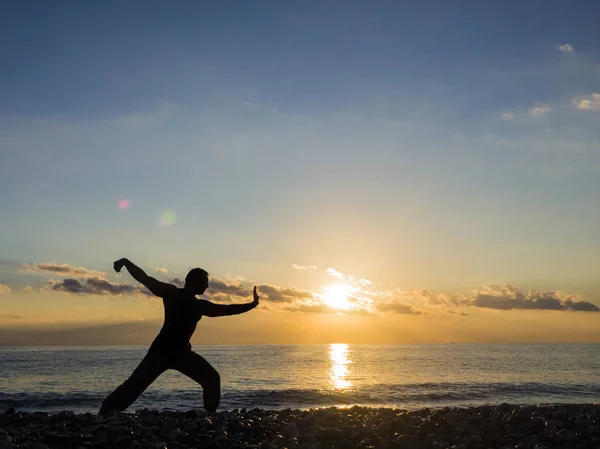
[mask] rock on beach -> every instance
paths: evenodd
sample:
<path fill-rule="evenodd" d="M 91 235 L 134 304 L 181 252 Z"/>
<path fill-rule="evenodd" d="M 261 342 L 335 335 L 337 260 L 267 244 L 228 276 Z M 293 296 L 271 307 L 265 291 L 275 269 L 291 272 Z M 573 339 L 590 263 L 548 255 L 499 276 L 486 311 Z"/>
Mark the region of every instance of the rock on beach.
<path fill-rule="evenodd" d="M 553 448 L 586 449 L 600 448 L 600 408 L 597 404 L 519 406 L 504 404 L 497 406 L 410 410 L 362 407 L 286 410 L 239 409 L 209 414 L 195 410 L 180 412 L 171 411 L 139 410 L 133 413 L 117 413 L 103 417 L 91 413 L 77 414 L 67 411 L 53 414 L 27 412 L 10 409 L 0 414 L 0 449 L 49 449 L 53 448 L 96 449 L 182 449 L 186 448 L 231 449 L 461 449 L 548 449 Z"/>

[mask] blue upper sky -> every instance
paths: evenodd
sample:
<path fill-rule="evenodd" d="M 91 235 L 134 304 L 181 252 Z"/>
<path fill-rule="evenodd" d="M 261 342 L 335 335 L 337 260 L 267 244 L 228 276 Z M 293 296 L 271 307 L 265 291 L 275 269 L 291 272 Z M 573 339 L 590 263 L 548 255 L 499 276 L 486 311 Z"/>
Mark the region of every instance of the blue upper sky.
<path fill-rule="evenodd" d="M 5 5 L 0 24 L 2 66 L 1 107 L 4 114 L 60 114 L 105 115 L 153 108 L 161 100 L 202 108 L 230 97 L 255 97 L 294 112 L 310 113 L 353 108 L 364 112 L 395 113 L 403 106 L 390 104 L 382 111 L 369 110 L 389 98 L 448 96 L 454 112 L 476 116 L 493 108 L 513 107 L 556 96 L 556 79 L 540 79 L 526 72 L 519 83 L 504 83 L 490 77 L 531 68 L 557 58 L 556 46 L 568 42 L 582 55 L 597 56 L 600 36 L 596 20 L 600 8 L 594 1 L 553 1 L 453 2 L 435 1 L 403 3 L 394 1 L 296 2 L 263 1 L 251 2 L 138 2 L 59 2 L 21 1 Z M 577 88 L 594 89 L 595 77 L 583 75 Z M 422 89 L 436 85 L 438 90 L 423 95 Z M 564 68 L 556 74 L 559 79 L 566 76 Z"/>
<path fill-rule="evenodd" d="M 599 148 L 600 88 L 600 5 L 594 1 L 438 1 L 415 2 L 381 1 L 130 2 L 33 1 L 5 2 L 0 19 L 0 256 L 7 260 L 67 263 L 105 271 L 115 257 L 127 256 L 135 261 L 181 271 L 199 264 L 214 273 L 289 284 L 319 281 L 299 279 L 291 264 L 330 266 L 400 288 L 468 287 L 511 280 L 554 288 L 594 278 L 600 263 Z M 174 210 L 174 222 L 160 225 L 160 215 Z M 0 271 L 0 283 L 16 283 L 10 274 Z M 118 209 L 118 200 L 129 199 L 128 209 Z"/>

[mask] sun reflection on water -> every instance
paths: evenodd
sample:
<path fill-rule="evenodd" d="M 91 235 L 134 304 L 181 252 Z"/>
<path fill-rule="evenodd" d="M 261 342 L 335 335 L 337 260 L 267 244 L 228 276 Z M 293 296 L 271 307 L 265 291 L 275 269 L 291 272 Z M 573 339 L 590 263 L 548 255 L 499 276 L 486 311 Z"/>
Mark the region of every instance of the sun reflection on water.
<path fill-rule="evenodd" d="M 349 357 L 350 350 L 348 344 L 331 344 L 329 353 L 331 362 L 330 379 L 331 389 L 346 390 L 352 388 L 353 384 L 350 380 L 346 379 L 350 373 L 348 365 L 352 363 Z"/>

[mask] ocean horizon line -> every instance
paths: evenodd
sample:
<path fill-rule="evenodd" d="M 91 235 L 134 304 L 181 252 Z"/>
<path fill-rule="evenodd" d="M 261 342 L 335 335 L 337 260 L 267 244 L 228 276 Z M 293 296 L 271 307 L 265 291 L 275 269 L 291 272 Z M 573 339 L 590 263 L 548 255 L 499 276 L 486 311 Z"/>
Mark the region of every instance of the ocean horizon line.
<path fill-rule="evenodd" d="M 549 341 L 545 342 L 458 342 L 436 343 L 355 343 L 338 342 L 324 343 L 259 343 L 247 344 L 225 343 L 219 344 L 209 343 L 193 343 L 192 347 L 291 347 L 319 347 L 337 345 L 342 345 L 366 347 L 384 347 L 413 346 L 417 347 L 424 346 L 447 346 L 451 345 L 458 346 L 531 346 L 554 345 L 593 345 L 600 344 L 600 341 Z M 39 348 L 49 349 L 52 348 L 100 348 L 104 349 L 111 348 L 150 348 L 151 341 L 147 344 L 139 345 L 115 345 L 91 344 L 49 345 L 0 345 L 0 349 L 16 349 Z"/>

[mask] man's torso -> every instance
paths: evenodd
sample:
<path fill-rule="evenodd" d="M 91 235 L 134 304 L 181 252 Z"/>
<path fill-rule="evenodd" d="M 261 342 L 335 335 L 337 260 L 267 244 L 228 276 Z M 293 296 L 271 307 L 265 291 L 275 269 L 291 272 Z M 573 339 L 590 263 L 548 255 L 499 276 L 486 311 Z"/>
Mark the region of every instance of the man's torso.
<path fill-rule="evenodd" d="M 164 311 L 165 315 L 164 323 L 159 333 L 150 347 L 149 351 L 162 353 L 168 355 L 188 350 L 191 350 L 190 340 L 196 328 L 198 322 L 201 318 L 200 303 L 194 296 L 184 295 L 184 290 L 176 288 L 173 292 L 163 298 Z"/>

